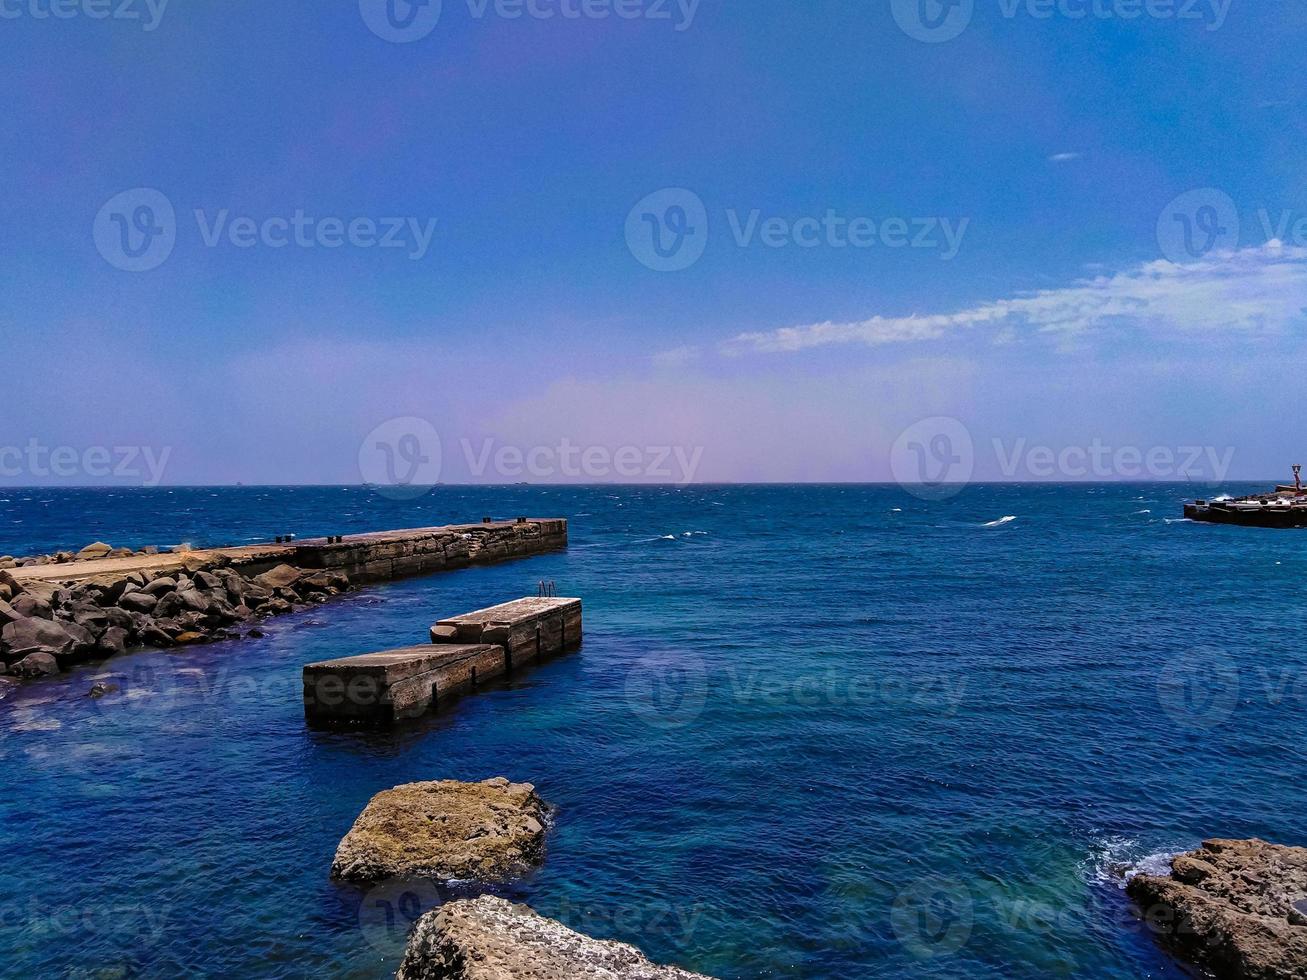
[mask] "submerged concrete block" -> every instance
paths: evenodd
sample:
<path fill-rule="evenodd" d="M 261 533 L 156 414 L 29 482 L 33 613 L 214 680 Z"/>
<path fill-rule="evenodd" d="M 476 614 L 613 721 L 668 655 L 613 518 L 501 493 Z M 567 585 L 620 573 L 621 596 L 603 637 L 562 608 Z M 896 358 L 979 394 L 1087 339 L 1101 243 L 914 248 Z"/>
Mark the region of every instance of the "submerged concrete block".
<path fill-rule="evenodd" d="M 582 638 L 582 603 L 579 598 L 529 597 L 498 605 L 464 615 L 441 620 L 431 628 L 432 644 L 492 643 L 506 649 L 508 669 L 579 646 Z"/>
<path fill-rule="evenodd" d="M 423 645 L 310 664 L 303 669 L 304 704 L 306 717 L 313 724 L 356 724 L 385 725 L 426 714 L 446 700 L 507 672 L 507 657 L 503 647 L 487 644 L 462 644 L 443 646 Z"/>

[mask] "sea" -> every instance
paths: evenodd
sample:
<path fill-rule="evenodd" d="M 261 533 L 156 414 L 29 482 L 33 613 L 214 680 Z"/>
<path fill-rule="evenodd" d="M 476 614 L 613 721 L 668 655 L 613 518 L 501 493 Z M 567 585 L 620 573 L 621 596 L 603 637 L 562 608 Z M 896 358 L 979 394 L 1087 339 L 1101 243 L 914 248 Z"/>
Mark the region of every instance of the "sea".
<path fill-rule="evenodd" d="M 361 589 L 332 603 L 266 622 L 267 634 L 178 652 L 140 651 L 24 685 L 0 678 L 0 975 L 18 977 L 389 977 L 397 969 L 410 923 L 431 907 L 477 892 L 474 883 L 393 882 L 364 890 L 328 879 L 334 849 L 373 794 L 407 781 L 501 777 L 533 783 L 554 809 L 542 868 L 497 892 L 595 937 L 634 943 L 653 959 L 721 978 L 1182 978 L 1125 898 L 1124 877 L 1212 837 L 1252 837 L 1307 845 L 1307 533 L 1201 525 L 1181 519 L 1184 498 L 1264 490 L 1264 485 L 1035 485 L 922 489 L 875 485 L 440 487 L 415 500 L 394 500 L 368 487 L 77 489 L 0 489 L 0 555 L 46 553 L 90 544 L 207 546 L 530 515 L 570 519 L 567 551 Z M 540 590 L 584 598 L 585 644 L 418 722 L 387 733 L 315 733 L 303 721 L 299 671 L 306 662 L 423 642 L 432 621 Z M 119 688 L 100 700 L 87 695 L 97 681 Z"/>

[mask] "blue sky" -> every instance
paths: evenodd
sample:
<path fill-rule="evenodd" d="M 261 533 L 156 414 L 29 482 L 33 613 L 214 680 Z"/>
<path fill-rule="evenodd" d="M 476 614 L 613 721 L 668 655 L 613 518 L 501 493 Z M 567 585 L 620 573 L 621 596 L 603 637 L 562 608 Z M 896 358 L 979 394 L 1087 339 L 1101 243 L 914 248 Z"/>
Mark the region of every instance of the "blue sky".
<path fill-rule="evenodd" d="M 258 3 L 140 0 L 101 20 L 102 0 L 67 0 L 56 18 L 48 0 L 0 0 L 10 92 L 0 103 L 0 241 L 6 398 L 0 447 L 72 447 L 80 463 L 47 478 L 28 452 L 0 455 L 0 483 L 100 482 L 87 449 L 137 447 L 167 458 L 166 483 L 358 482 L 375 476 L 360 451 L 424 419 L 438 436 L 439 477 L 450 482 L 589 479 L 890 480 L 907 430 L 940 417 L 963 425 L 976 478 L 1040 478 L 1041 468 L 1011 461 L 1033 447 L 1234 450 L 1216 476 L 1276 478 L 1302 453 L 1297 401 L 1307 375 L 1302 344 L 1307 285 L 1305 168 L 1307 7 L 1290 0 L 976 0 L 953 9 L 928 0 L 770 2 L 543 0 L 517 18 L 511 1 L 445 0 L 428 32 L 403 44 L 386 39 L 384 0 Z M 173 210 L 170 250 L 154 268 L 137 272 L 116 242 L 138 242 L 139 187 L 157 191 Z M 673 235 L 686 201 L 691 231 L 666 272 L 640 233 Z M 948 41 L 910 36 L 916 3 L 960 30 Z M 694 462 L 667 473 L 652 460 L 665 447 Z M 564 466 L 562 444 L 594 450 L 589 464 Z M 1055 471 L 1052 476 L 1136 476 L 1118 461 L 1105 474 Z M 433 16 L 395 0 L 399 20 Z M 524 473 L 511 450 L 537 459 Z"/>

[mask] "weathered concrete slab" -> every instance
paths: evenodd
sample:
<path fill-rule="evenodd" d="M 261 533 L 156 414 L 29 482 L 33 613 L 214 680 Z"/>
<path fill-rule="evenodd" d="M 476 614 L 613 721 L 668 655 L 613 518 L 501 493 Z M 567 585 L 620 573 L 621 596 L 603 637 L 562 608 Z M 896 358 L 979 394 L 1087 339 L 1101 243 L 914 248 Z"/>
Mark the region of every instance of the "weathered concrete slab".
<path fill-rule="evenodd" d="M 504 647 L 507 652 L 507 664 L 509 669 L 579 646 L 582 638 L 582 601 L 578 598 L 528 597 L 440 621 L 430 629 L 433 644 L 493 643 Z"/>
<path fill-rule="evenodd" d="M 486 644 L 440 646 L 422 645 L 309 664 L 303 670 L 305 717 L 313 724 L 351 724 L 388 725 L 400 720 L 421 716 L 449 699 L 507 672 L 506 654 L 501 646 Z"/>

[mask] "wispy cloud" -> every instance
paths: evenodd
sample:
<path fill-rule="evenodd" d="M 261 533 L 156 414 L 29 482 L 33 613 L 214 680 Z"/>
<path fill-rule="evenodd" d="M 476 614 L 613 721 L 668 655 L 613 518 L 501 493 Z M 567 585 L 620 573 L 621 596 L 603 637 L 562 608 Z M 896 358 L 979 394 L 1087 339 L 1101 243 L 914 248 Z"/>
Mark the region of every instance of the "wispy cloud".
<path fill-rule="evenodd" d="M 950 313 L 906 316 L 875 316 L 855 322 L 823 322 L 741 334 L 720 345 L 724 354 L 793 352 L 840 344 L 877 345 L 931 341 L 954 335 L 988 330 L 992 339 L 1010 340 L 1034 333 L 1069 338 L 1109 328 L 1128 329 L 1148 334 L 1189 335 L 1212 331 L 1278 332 L 1307 320 L 1307 249 L 1271 242 L 1263 246 L 1213 254 L 1197 262 L 1181 265 L 1156 260 L 1110 275 L 1101 275 L 1065 286 L 997 300 Z"/>
<path fill-rule="evenodd" d="M 1048 157 L 1049 162 L 1060 163 L 1073 161 L 1080 158 L 1081 154 L 1077 152 L 1061 152 Z"/>

